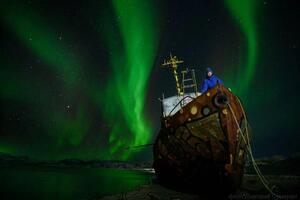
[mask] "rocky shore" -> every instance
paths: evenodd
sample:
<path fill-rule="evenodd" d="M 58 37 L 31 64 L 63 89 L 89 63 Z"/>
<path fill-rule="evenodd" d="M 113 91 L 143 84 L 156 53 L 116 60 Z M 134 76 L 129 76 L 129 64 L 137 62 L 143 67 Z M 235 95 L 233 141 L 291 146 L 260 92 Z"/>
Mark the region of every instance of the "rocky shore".
<path fill-rule="evenodd" d="M 215 193 L 201 194 L 201 190 L 199 190 L 199 194 L 195 194 L 180 192 L 171 189 L 167 187 L 163 186 L 159 184 L 154 183 L 152 184 L 142 186 L 136 190 L 130 192 L 113 195 L 110 196 L 100 197 L 97 199 L 106 200 L 205 200 L 216 199 Z M 275 199 L 275 196 L 272 196 L 264 187 L 259 180 L 258 176 L 254 175 L 245 175 L 243 180 L 243 184 L 241 189 L 235 194 L 231 194 L 222 198 L 227 199 Z M 266 176 L 266 178 L 270 183 L 271 186 L 273 186 L 273 190 L 277 195 L 283 199 L 300 199 L 300 176 Z M 220 199 L 220 197 L 217 198 Z"/>

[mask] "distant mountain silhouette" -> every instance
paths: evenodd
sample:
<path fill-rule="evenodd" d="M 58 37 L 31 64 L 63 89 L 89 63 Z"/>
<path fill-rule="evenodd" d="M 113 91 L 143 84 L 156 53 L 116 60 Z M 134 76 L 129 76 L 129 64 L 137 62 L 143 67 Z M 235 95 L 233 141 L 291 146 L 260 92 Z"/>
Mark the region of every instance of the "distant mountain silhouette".
<path fill-rule="evenodd" d="M 149 162 L 133 163 L 123 161 L 113 160 L 87 160 L 75 159 L 69 158 L 71 159 L 55 160 L 36 160 L 31 158 L 27 156 L 16 156 L 5 153 L 0 153 L 0 167 L 23 166 L 30 166 L 53 167 L 89 167 L 102 168 L 100 167 L 107 168 L 122 168 L 127 169 L 146 168 L 150 168 L 152 167 L 152 163 L 150 160 Z"/>
<path fill-rule="evenodd" d="M 23 166 L 30 166 L 53 167 L 75 167 L 108 168 L 120 168 L 127 169 L 148 168 L 152 168 L 152 161 L 136 163 L 132 163 L 124 161 L 112 160 L 87 160 L 75 159 L 51 160 L 36 160 L 31 158 L 27 156 L 16 156 L 5 153 L 0 153 L 0 167 Z M 255 159 L 258 165 L 263 174 L 268 175 L 300 175 L 300 154 L 298 153 L 291 156 L 287 157 L 280 155 L 275 155 L 270 157 L 266 157 Z M 250 162 L 245 169 L 245 174 L 256 174 Z"/>

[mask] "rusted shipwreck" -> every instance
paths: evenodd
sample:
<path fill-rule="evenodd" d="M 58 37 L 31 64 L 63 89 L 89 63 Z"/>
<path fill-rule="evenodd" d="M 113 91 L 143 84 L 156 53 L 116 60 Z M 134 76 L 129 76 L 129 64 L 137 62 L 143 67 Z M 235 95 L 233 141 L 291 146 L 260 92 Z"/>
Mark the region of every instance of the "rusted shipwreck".
<path fill-rule="evenodd" d="M 240 185 L 242 180 L 246 154 L 246 146 L 249 141 L 249 137 L 243 140 L 241 134 L 245 133 L 249 127 L 246 121 L 246 116 L 239 98 L 223 85 L 218 85 L 201 95 L 197 95 L 197 86 L 194 70 L 186 70 L 182 71 L 182 77 L 180 81 L 177 72 L 177 64 L 184 62 L 179 60 L 174 56 L 170 55 L 170 59 L 163 64 L 165 66 L 171 66 L 176 80 L 177 95 L 170 97 L 160 99 L 162 107 L 161 128 L 154 144 L 154 159 L 153 166 L 158 179 L 164 182 L 187 185 L 197 188 L 203 186 L 216 189 L 219 188 L 232 191 L 237 189 Z M 191 88 L 193 92 L 186 92 Z"/>

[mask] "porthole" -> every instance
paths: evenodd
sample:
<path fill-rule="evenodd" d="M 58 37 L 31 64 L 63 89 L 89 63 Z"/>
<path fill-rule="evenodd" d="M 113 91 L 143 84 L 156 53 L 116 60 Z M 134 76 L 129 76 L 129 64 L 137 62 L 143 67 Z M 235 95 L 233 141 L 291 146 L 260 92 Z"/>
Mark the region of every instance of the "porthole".
<path fill-rule="evenodd" d="M 203 106 L 202 113 L 205 117 L 206 116 L 209 115 L 211 111 L 209 107 L 205 106 L 204 108 Z"/>
<path fill-rule="evenodd" d="M 196 106 L 192 106 L 190 110 L 190 112 L 192 115 L 196 115 L 198 112 L 198 108 Z"/>

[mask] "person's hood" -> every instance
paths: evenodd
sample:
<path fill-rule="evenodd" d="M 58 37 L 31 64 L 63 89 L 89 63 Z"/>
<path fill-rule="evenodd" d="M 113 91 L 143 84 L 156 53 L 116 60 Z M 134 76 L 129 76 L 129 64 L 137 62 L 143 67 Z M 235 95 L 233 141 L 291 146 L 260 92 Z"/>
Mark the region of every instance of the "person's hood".
<path fill-rule="evenodd" d="M 206 69 L 206 73 L 211 72 L 213 73 L 213 71 L 211 67 L 207 67 Z"/>

